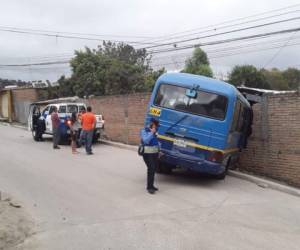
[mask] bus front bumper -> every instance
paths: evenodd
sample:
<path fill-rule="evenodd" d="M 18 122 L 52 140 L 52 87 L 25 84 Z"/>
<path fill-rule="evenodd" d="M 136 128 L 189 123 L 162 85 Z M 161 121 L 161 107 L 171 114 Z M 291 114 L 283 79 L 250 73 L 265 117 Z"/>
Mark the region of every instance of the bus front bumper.
<path fill-rule="evenodd" d="M 198 172 L 211 174 L 216 175 L 223 173 L 225 171 L 225 167 L 221 163 L 217 163 L 209 161 L 199 157 L 185 154 L 181 153 L 177 151 L 176 152 L 168 150 L 161 150 L 160 155 L 160 161 L 162 161 L 170 164 L 176 166 Z"/>

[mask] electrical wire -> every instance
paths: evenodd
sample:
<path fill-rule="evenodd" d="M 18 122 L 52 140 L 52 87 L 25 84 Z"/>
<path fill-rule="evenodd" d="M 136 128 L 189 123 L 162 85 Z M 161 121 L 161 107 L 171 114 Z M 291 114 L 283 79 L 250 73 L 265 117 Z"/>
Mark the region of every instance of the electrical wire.
<path fill-rule="evenodd" d="M 257 14 L 244 17 L 237 18 L 222 22 L 211 25 L 209 25 L 197 28 L 191 29 L 184 31 L 174 33 L 167 35 L 156 37 L 156 39 L 161 38 L 167 38 L 174 35 L 186 33 L 204 29 L 214 27 L 218 27 L 218 26 L 226 24 L 231 23 L 238 21 L 245 20 L 251 18 L 260 16 L 272 13 L 277 12 L 284 10 L 295 8 L 300 6 L 300 4 L 293 4 L 295 5 L 291 5 L 281 8 L 275 9 L 270 11 L 262 12 Z M 144 41 L 148 41 L 150 40 L 146 40 Z"/>
<path fill-rule="evenodd" d="M 183 50 L 198 47 L 212 45 L 227 43 L 235 41 L 239 41 L 246 40 L 254 38 L 264 37 L 271 36 L 288 33 L 295 32 L 300 30 L 300 27 L 297 28 L 282 30 L 271 32 L 263 33 L 254 35 L 239 37 L 226 39 L 208 42 L 205 43 L 193 44 L 180 47 L 167 49 L 155 50 L 149 52 L 149 54 L 163 53 L 173 51 Z"/>
<path fill-rule="evenodd" d="M 298 20 L 300 19 L 300 17 L 295 17 L 287 19 L 271 22 L 248 27 L 236 29 L 224 32 L 208 35 L 200 37 L 196 37 L 188 39 L 180 40 L 178 41 L 161 44 L 144 47 L 143 49 L 147 49 L 159 47 L 164 46 L 171 45 L 188 42 L 206 38 L 208 38 L 222 35 L 234 33 L 247 30 L 259 28 L 276 24 Z"/>
<path fill-rule="evenodd" d="M 234 27 L 246 24 L 260 21 L 282 16 L 289 14 L 300 12 L 300 10 L 293 10 L 295 11 L 291 11 L 279 14 L 266 17 L 264 17 L 248 21 L 242 22 L 235 24 L 227 25 L 213 28 L 209 29 L 199 32 L 190 33 L 185 35 L 175 36 L 171 36 L 166 39 L 155 40 L 152 42 L 162 42 L 167 40 L 171 40 L 184 37 L 188 37 L 193 35 L 197 35 L 210 32 L 214 32 L 218 30 L 223 29 Z"/>

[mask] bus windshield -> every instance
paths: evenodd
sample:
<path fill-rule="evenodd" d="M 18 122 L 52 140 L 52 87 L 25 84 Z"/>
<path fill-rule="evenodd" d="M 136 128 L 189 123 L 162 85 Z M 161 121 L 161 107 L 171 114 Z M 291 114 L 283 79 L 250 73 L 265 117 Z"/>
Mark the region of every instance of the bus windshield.
<path fill-rule="evenodd" d="M 220 120 L 224 120 L 225 119 L 228 101 L 227 97 L 217 94 L 199 90 L 198 89 L 195 98 L 186 95 L 188 88 L 183 87 L 169 84 L 161 84 L 158 90 L 154 101 L 154 105 L 161 107 L 179 111 L 207 117 Z"/>

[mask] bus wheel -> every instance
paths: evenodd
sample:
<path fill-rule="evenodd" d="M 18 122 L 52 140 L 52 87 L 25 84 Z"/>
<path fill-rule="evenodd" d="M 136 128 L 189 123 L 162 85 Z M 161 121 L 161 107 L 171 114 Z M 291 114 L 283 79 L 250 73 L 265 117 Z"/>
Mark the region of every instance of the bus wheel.
<path fill-rule="evenodd" d="M 172 172 L 172 167 L 171 165 L 164 162 L 159 161 L 158 167 L 156 171 L 157 173 L 166 174 L 171 174 Z"/>
<path fill-rule="evenodd" d="M 224 180 L 228 172 L 228 171 L 230 164 L 230 158 L 229 158 L 226 164 L 226 166 L 224 172 L 215 176 L 216 179 L 219 180 Z"/>

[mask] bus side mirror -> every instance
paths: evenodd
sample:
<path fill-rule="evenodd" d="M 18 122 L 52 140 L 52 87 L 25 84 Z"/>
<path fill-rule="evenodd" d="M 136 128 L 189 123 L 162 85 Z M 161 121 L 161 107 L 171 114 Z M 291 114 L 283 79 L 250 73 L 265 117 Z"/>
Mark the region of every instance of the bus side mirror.
<path fill-rule="evenodd" d="M 190 97 L 191 98 L 196 98 L 197 96 L 197 91 L 193 89 L 187 89 L 186 92 L 186 96 Z"/>

